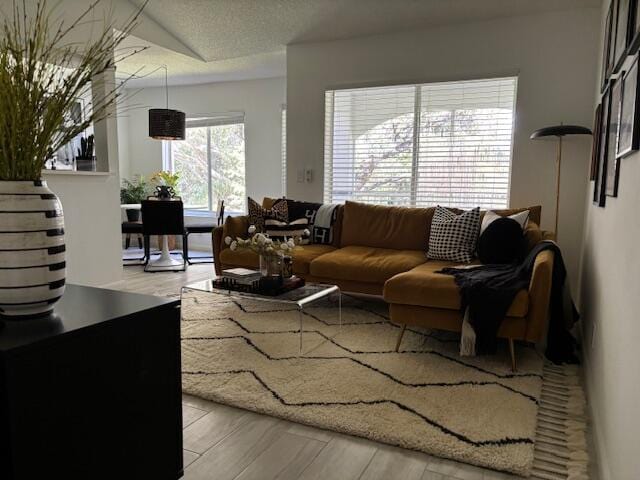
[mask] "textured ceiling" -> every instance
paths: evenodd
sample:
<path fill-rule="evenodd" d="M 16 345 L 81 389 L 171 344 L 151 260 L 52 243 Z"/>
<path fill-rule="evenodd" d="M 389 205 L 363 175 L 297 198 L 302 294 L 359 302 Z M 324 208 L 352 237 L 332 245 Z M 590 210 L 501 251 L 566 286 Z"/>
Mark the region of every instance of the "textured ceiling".
<path fill-rule="evenodd" d="M 284 76 L 286 69 L 286 55 L 283 49 L 276 51 L 210 62 L 205 62 L 158 46 L 132 36 L 126 40 L 123 46 L 125 52 L 145 46 L 145 50 L 118 63 L 118 78 L 122 79 L 135 73 L 136 77 L 129 82 L 130 87 L 159 86 L 164 86 L 164 69 L 157 70 L 159 65 L 167 65 L 170 85 L 192 84 L 276 77 Z"/>
<path fill-rule="evenodd" d="M 332 40 L 395 32 L 454 23 L 462 23 L 576 8 L 599 7 L 602 0 L 150 0 L 145 10 L 146 21 L 165 30 L 166 34 L 161 48 L 149 35 L 141 31 L 135 34 L 147 41 L 148 50 L 124 63 L 121 70 L 132 72 L 145 65 L 168 64 L 172 83 L 195 83 L 281 76 L 286 74 L 285 47 L 289 44 Z M 157 84 L 163 72 L 156 72 L 138 81 L 139 85 Z M 129 2 L 129 6 L 142 4 L 143 0 L 112 0 L 116 2 Z M 138 39 L 132 39 L 133 43 L 146 43 Z M 149 73 L 154 68 L 146 68 L 143 73 Z"/>
<path fill-rule="evenodd" d="M 399 31 L 449 23 L 458 23 L 587 6 L 599 6 L 602 0 L 151 0 L 146 8 L 146 15 L 172 32 L 174 36 L 207 61 L 219 60 L 278 50 L 291 43 L 323 41 Z M 139 5 L 143 0 L 129 0 Z"/>

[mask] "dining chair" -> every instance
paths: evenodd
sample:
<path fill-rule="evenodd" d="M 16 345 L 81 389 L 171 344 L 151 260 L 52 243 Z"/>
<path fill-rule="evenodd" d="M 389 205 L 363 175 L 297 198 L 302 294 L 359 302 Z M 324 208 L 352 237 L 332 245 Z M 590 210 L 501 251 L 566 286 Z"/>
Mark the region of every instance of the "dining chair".
<path fill-rule="evenodd" d="M 185 240 L 186 234 L 184 223 L 184 208 L 182 200 L 178 197 L 167 200 L 151 197 L 141 202 L 142 221 L 145 253 L 146 260 L 145 271 L 149 272 L 168 271 L 185 271 L 187 266 L 188 246 Z M 171 257 L 168 245 L 168 235 L 178 235 L 183 237 L 183 258 L 181 262 Z M 150 259 L 150 239 L 152 235 L 162 235 L 162 245 L 160 258 L 152 261 Z"/>

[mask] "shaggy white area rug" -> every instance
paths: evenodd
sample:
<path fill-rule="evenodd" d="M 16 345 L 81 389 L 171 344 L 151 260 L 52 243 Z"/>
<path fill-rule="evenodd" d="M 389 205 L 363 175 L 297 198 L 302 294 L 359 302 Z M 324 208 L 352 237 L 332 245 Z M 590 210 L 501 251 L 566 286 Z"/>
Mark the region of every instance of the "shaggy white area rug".
<path fill-rule="evenodd" d="M 399 328 L 388 322 L 386 303 L 343 296 L 343 326 L 339 328 L 336 304 L 329 302 L 305 309 L 303 320 L 303 356 L 298 356 L 299 313 L 288 306 L 190 291 L 183 296 L 182 333 L 183 391 L 206 399 L 327 429 L 354 435 L 463 462 L 527 476 L 534 470 L 534 447 L 543 380 L 544 361 L 533 348 L 517 348 L 518 372 L 512 374 L 506 348 L 494 356 L 462 358 L 458 355 L 458 337 L 442 332 L 407 329 L 399 354 L 394 349 Z"/>

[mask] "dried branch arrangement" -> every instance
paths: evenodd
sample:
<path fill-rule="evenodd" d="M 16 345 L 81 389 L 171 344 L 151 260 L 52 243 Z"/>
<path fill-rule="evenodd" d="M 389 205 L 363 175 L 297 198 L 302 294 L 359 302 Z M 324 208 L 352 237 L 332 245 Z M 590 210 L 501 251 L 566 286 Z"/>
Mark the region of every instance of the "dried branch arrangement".
<path fill-rule="evenodd" d="M 121 95 L 128 78 L 109 88 L 102 88 L 92 94 L 92 81 L 99 82 L 105 72 L 114 68 L 117 61 L 118 48 L 137 25 L 146 2 L 121 25 L 115 25 L 108 15 L 99 15 L 97 9 L 102 0 L 94 0 L 70 25 L 54 16 L 55 8 L 49 9 L 47 0 L 38 0 L 34 8 L 31 0 L 14 0 L 11 13 L 3 18 L 0 35 L 0 180 L 39 180 L 46 161 L 59 149 L 96 122 L 106 118 Z M 72 34 L 89 24 L 94 35 L 85 43 L 79 44 L 71 41 Z M 78 98 L 91 98 L 79 122 L 70 121 L 77 113 Z"/>

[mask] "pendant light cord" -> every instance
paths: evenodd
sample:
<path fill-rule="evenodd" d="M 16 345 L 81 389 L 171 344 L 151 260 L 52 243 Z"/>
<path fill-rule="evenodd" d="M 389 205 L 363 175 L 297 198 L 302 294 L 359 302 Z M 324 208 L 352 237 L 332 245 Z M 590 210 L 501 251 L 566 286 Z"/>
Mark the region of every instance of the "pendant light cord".
<path fill-rule="evenodd" d="M 165 74 L 165 81 L 166 101 L 166 108 L 168 111 L 169 107 L 169 99 L 168 80 L 168 68 L 166 64 L 163 64 L 162 67 L 164 68 Z"/>

